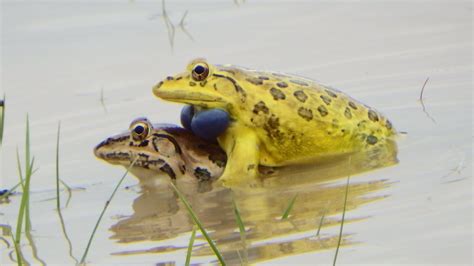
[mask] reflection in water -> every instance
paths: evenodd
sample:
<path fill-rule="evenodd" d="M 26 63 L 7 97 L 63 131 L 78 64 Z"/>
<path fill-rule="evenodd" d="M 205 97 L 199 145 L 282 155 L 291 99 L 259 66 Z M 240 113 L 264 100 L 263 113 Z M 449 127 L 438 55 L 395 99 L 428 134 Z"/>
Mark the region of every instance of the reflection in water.
<path fill-rule="evenodd" d="M 335 180 L 359 173 L 397 164 L 397 150 L 395 142 L 387 146 L 351 155 L 336 161 L 321 163 L 316 166 L 294 166 L 282 169 L 276 175 L 263 180 L 263 187 L 239 189 L 215 188 L 209 192 L 198 193 L 198 188 L 191 184 L 178 184 L 179 188 L 185 195 L 208 232 L 229 264 L 239 263 L 244 259 L 251 263 L 291 255 L 333 248 L 337 247 L 338 235 L 325 233 L 325 228 L 340 225 L 340 215 L 342 211 L 346 184 Z M 133 203 L 134 214 L 112 226 L 113 238 L 123 243 L 170 240 L 191 232 L 193 223 L 184 206 L 170 188 L 165 184 L 156 186 L 144 186 L 141 194 Z M 370 194 L 390 186 L 389 180 L 375 180 L 368 182 L 350 182 L 346 210 L 350 211 L 364 204 L 385 198 L 385 196 Z M 165 246 L 161 245 L 153 248 L 124 251 L 115 254 L 119 255 L 151 253 L 166 253 L 188 248 L 185 246 Z M 245 242 L 241 239 L 233 210 L 232 197 L 236 202 L 247 230 Z M 201 240 L 201 244 L 194 246 L 193 256 L 211 256 L 212 252 L 206 242 Z M 297 197 L 289 218 L 284 220 L 280 219 L 288 204 L 296 194 Z M 343 245 L 352 244 L 347 235 L 343 235 Z M 345 220 L 345 223 L 360 221 L 367 217 L 361 217 L 356 219 Z"/>

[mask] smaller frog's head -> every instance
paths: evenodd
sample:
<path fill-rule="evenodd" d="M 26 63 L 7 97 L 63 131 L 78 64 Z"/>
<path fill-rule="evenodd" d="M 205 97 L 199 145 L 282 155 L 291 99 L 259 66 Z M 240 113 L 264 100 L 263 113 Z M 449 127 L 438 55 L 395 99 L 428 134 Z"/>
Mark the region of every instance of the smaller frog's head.
<path fill-rule="evenodd" d="M 184 164 L 181 158 L 181 149 L 173 136 L 166 132 L 167 125 L 162 126 L 158 125 L 153 126 L 147 118 L 137 118 L 130 123 L 129 131 L 121 134 L 110 137 L 103 141 L 94 148 L 94 152 L 95 156 L 111 164 L 120 165 L 127 167 L 137 158 L 134 167 L 160 172 L 164 172 L 174 179 L 180 171 Z"/>
<path fill-rule="evenodd" d="M 207 108 L 219 108 L 231 110 L 240 99 L 242 90 L 237 81 L 230 72 L 225 72 L 223 68 L 209 64 L 203 59 L 195 59 L 188 64 L 186 71 L 173 77 L 170 76 L 153 87 L 153 92 L 155 96 L 166 100 L 200 106 Z"/>

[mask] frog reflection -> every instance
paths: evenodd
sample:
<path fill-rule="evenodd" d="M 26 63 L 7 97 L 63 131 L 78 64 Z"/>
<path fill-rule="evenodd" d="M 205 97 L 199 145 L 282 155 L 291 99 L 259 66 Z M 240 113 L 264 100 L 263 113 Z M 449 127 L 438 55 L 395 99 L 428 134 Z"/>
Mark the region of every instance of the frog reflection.
<path fill-rule="evenodd" d="M 251 263 L 286 256 L 336 247 L 338 235 L 326 233 L 328 227 L 339 225 L 346 185 L 332 183 L 343 177 L 392 165 L 397 163 L 395 142 L 378 149 L 352 154 L 351 156 L 328 161 L 315 167 L 307 166 L 296 166 L 279 169 L 274 176 L 263 179 L 261 188 L 231 189 L 220 187 L 202 190 L 202 185 L 209 181 L 199 181 L 194 177 L 181 176 L 175 180 L 178 187 L 185 195 L 206 228 L 229 263 L 240 263 L 241 257 Z M 133 204 L 134 214 L 121 220 L 110 229 L 114 232 L 112 238 L 122 243 L 136 243 L 146 241 L 160 241 L 173 239 L 182 235 L 188 235 L 194 224 L 184 207 L 167 183 L 174 181 L 166 177 L 159 185 L 148 181 L 158 178 L 155 176 L 166 174 L 158 168 L 146 168 L 143 163 L 137 166 L 143 170 L 134 172 L 141 181 L 142 191 Z M 353 210 L 362 205 L 384 198 L 384 196 L 366 196 L 372 192 L 379 191 L 389 186 L 390 182 L 385 179 L 368 182 L 358 182 L 353 178 L 349 186 L 347 210 Z M 156 246 L 116 251 L 117 255 L 172 252 L 186 249 L 186 246 L 161 246 L 157 242 Z M 233 205 L 233 198 L 239 208 L 247 230 L 245 242 L 240 237 L 235 220 Z M 195 246 L 193 257 L 212 255 L 207 245 Z M 297 194 L 296 201 L 289 218 L 285 220 L 280 219 L 289 202 Z M 366 218 L 366 216 L 344 221 L 353 222 Z M 351 244 L 345 235 L 343 244 Z M 181 145 L 182 154 L 187 147 L 194 147 Z"/>

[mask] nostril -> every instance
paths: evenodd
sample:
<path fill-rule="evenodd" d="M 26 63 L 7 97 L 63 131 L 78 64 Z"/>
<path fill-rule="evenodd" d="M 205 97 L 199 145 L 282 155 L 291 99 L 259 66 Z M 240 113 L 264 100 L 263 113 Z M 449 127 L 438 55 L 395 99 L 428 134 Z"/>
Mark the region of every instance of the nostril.
<path fill-rule="evenodd" d="M 163 84 L 163 81 L 161 81 L 155 86 L 155 90 L 156 89 L 160 88 Z"/>

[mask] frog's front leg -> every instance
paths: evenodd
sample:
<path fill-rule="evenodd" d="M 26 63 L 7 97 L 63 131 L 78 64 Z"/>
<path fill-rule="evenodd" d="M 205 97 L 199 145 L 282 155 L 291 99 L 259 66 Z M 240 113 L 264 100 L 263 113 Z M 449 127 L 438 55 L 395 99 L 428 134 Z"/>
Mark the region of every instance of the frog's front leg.
<path fill-rule="evenodd" d="M 225 134 L 219 137 L 218 140 L 221 147 L 226 151 L 227 157 L 227 163 L 223 174 L 219 179 L 219 183 L 220 183 L 226 186 L 255 182 L 258 175 L 259 155 L 260 157 L 259 146 L 259 140 L 255 132 L 251 129 L 245 126 L 234 123 L 226 130 Z"/>

